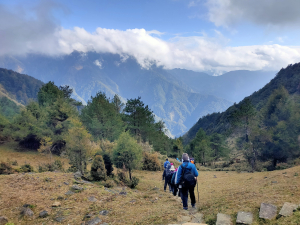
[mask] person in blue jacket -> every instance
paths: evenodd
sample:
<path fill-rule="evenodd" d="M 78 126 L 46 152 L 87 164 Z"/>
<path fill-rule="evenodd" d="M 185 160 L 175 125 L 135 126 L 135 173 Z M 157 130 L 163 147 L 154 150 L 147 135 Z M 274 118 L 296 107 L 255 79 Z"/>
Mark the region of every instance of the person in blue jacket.
<path fill-rule="evenodd" d="M 168 164 L 170 164 L 169 160 L 168 162 L 168 157 L 164 163 L 164 169 L 166 169 Z"/>
<path fill-rule="evenodd" d="M 182 181 L 182 174 L 183 170 L 182 167 L 183 165 L 186 169 L 185 168 L 185 173 L 190 172 L 194 175 L 195 180 L 197 180 L 198 174 L 198 172 L 195 166 L 195 165 L 190 162 L 189 161 L 189 157 L 187 153 L 184 153 L 182 156 L 183 164 L 178 168 L 175 179 L 175 183 L 181 190 L 181 192 L 180 192 L 183 205 L 183 209 L 187 210 L 188 208 L 188 193 L 190 194 L 191 202 L 192 207 L 195 208 L 195 204 L 196 202 L 194 190 L 195 186 L 190 187 L 188 188 L 184 187 L 181 185 Z"/>

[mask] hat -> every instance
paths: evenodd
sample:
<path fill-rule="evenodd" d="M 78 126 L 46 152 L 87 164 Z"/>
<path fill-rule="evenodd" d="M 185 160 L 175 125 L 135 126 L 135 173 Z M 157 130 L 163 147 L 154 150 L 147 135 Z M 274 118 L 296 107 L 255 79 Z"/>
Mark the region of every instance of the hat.
<path fill-rule="evenodd" d="M 172 162 L 171 165 L 174 165 Z"/>
<path fill-rule="evenodd" d="M 189 157 L 187 153 L 183 153 L 182 157 L 183 161 L 189 161 Z"/>
<path fill-rule="evenodd" d="M 175 169 L 173 165 L 172 165 L 170 169 L 170 171 L 175 171 Z"/>

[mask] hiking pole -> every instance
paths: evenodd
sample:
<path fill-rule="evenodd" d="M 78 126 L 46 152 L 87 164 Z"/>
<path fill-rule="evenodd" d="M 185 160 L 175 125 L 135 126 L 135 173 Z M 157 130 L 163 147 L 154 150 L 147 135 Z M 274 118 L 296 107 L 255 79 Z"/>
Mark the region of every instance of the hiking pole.
<path fill-rule="evenodd" d="M 198 199 L 198 205 L 199 203 L 199 195 L 198 184 L 198 180 L 196 180 L 197 187 Z"/>

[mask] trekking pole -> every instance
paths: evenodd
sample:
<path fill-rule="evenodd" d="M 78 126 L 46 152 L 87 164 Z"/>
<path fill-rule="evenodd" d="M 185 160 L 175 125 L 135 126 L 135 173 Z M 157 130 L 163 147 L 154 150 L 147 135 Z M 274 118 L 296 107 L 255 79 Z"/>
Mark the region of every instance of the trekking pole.
<path fill-rule="evenodd" d="M 199 195 L 198 184 L 198 180 L 196 181 L 197 187 L 198 199 L 198 205 L 199 203 Z"/>

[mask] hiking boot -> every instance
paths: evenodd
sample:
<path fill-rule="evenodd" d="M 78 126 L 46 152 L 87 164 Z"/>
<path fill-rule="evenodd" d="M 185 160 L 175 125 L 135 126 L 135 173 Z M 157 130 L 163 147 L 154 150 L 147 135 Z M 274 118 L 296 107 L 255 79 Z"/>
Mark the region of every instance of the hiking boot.
<path fill-rule="evenodd" d="M 183 207 L 183 210 L 188 210 L 188 207 Z"/>
<path fill-rule="evenodd" d="M 194 205 L 192 205 L 192 208 L 196 208 L 196 206 Z"/>

